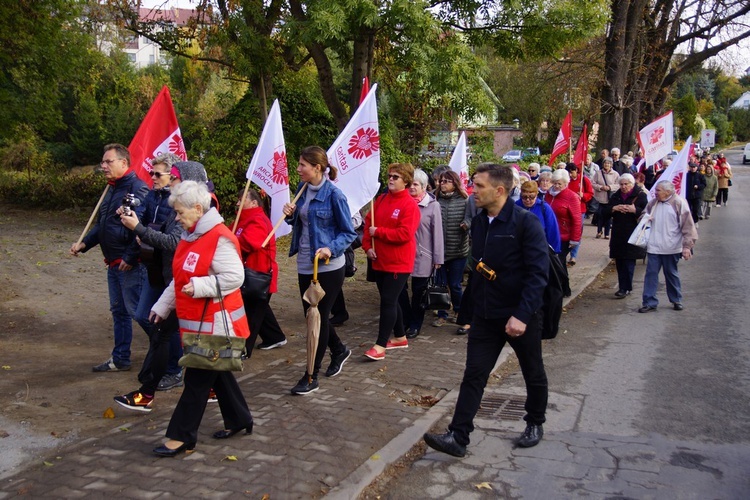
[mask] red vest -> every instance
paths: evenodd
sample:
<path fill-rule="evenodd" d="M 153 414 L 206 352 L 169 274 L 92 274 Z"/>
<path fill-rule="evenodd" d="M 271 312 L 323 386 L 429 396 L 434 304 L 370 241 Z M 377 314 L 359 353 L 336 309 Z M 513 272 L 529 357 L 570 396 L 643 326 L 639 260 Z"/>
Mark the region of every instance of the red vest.
<path fill-rule="evenodd" d="M 214 257 L 219 239 L 222 236 L 232 240 L 239 255 L 239 245 L 237 239 L 225 225 L 218 224 L 195 241 L 189 242 L 182 239 L 176 248 L 173 263 L 173 274 L 175 285 L 176 309 L 181 334 L 192 333 L 226 335 L 222 315 L 221 304 L 218 298 L 194 298 L 182 293 L 182 289 L 194 276 L 204 277 L 209 275 L 209 269 Z M 235 290 L 222 298 L 231 335 L 247 338 L 250 333 L 240 290 Z"/>

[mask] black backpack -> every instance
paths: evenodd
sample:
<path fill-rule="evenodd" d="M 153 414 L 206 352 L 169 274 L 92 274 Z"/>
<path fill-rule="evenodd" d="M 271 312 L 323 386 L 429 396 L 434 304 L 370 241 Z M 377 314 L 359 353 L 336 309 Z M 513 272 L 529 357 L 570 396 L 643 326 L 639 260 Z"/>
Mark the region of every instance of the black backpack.
<path fill-rule="evenodd" d="M 565 269 L 559 257 L 554 251 L 552 247 L 548 247 L 549 258 L 550 262 L 548 281 L 543 294 L 543 304 L 541 310 L 543 315 L 541 339 L 552 339 L 557 336 L 559 328 L 559 322 L 562 314 L 563 306 L 564 290 L 569 289 L 569 279 Z"/>

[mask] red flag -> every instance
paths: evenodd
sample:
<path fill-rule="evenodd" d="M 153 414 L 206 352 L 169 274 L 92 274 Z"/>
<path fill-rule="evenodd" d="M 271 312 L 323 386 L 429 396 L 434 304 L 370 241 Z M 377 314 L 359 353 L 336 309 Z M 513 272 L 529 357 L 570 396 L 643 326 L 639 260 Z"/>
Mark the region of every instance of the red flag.
<path fill-rule="evenodd" d="M 368 94 L 370 89 L 369 83 L 369 79 L 367 76 L 363 78 L 363 82 L 361 90 L 360 98 L 359 102 L 361 105 L 363 101 L 364 101 Z"/>
<path fill-rule="evenodd" d="M 562 124 L 552 151 L 549 161 L 549 165 L 552 166 L 554 161 L 559 155 L 567 152 L 569 148 L 572 135 L 572 110 L 569 111 Z"/>
<path fill-rule="evenodd" d="M 583 129 L 579 138 L 576 148 L 573 160 L 573 164 L 574 162 L 578 168 L 580 173 L 583 165 L 585 163 L 589 148 L 588 143 L 587 125 L 588 124 L 584 123 Z"/>
<path fill-rule="evenodd" d="M 133 138 L 128 148 L 131 156 L 131 166 L 137 175 L 151 187 L 152 183 L 150 175 L 151 169 L 151 162 L 154 157 L 161 154 L 172 153 L 186 161 L 187 156 L 168 87 L 164 86 L 154 101 Z"/>

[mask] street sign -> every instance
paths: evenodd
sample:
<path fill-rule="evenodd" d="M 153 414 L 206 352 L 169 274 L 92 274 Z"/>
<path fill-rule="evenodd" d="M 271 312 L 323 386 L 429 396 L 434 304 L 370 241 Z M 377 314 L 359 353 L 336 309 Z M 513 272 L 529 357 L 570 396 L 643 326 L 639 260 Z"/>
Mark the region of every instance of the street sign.
<path fill-rule="evenodd" d="M 715 139 L 716 129 L 704 129 L 701 133 L 701 146 L 703 149 L 708 148 L 713 148 L 715 145 Z"/>

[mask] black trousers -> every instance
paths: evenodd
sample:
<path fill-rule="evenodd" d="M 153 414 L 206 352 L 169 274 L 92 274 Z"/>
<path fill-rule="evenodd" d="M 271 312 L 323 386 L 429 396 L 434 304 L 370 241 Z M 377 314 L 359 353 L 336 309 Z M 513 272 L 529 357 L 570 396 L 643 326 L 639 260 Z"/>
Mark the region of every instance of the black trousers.
<path fill-rule="evenodd" d="M 702 215 L 701 211 L 701 207 L 702 201 L 700 197 L 693 198 L 686 200 L 688 201 L 689 209 L 691 213 L 694 223 L 697 223 Z"/>
<path fill-rule="evenodd" d="M 206 407 L 209 394 L 211 388 L 215 390 L 224 423 L 224 429 L 240 429 L 248 427 L 253 421 L 251 414 L 240 388 L 232 372 L 203 370 L 202 369 L 186 368 L 184 378 L 185 385 L 181 396 L 174 411 L 166 433 L 167 438 L 187 443 L 196 443 L 198 430 Z"/>
<path fill-rule="evenodd" d="M 619 290 L 632 291 L 633 287 L 633 279 L 636 263 L 636 259 L 628 259 L 616 258 L 615 260 L 618 279 Z"/>
<path fill-rule="evenodd" d="M 405 334 L 402 311 L 398 299 L 409 277 L 409 273 L 396 273 L 381 271 L 374 271 L 376 279 L 376 283 L 380 296 L 380 317 L 378 333 L 376 344 L 385 348 L 388 341 L 392 333 L 396 337 L 403 337 Z"/>
<path fill-rule="evenodd" d="M 314 370 L 312 376 L 316 379 L 326 352 L 329 347 L 332 355 L 337 355 L 343 352 L 346 348 L 330 323 L 331 307 L 339 294 L 343 284 L 345 271 L 343 267 L 339 269 L 318 274 L 318 280 L 325 293 L 325 295 L 317 306 L 320 314 L 320 332 L 318 348 L 316 352 Z M 312 283 L 312 275 L 298 274 L 298 280 L 301 297 Z M 310 305 L 302 299 L 305 315 Z"/>
<path fill-rule="evenodd" d="M 246 343 L 247 353 L 249 359 L 258 337 L 266 344 L 274 344 L 282 341 L 286 338 L 270 306 L 271 293 L 266 301 L 249 299 L 242 296 L 251 334 Z"/>
<path fill-rule="evenodd" d="M 416 277 L 412 276 L 411 281 L 412 295 L 410 300 L 409 295 L 408 284 L 405 284 L 399 296 L 398 302 L 402 312 L 403 322 L 404 328 L 420 331 L 424 322 L 425 310 L 422 305 L 422 300 L 424 293 L 427 288 L 429 277 Z"/>
<path fill-rule="evenodd" d="M 151 324 L 149 339 L 149 349 L 143 363 L 143 366 L 138 376 L 138 378 L 141 383 L 140 392 L 147 395 L 154 395 L 157 389 L 158 384 L 167 371 L 171 348 L 175 336 L 179 338 L 179 327 L 175 311 L 173 311 L 168 317 L 159 323 Z"/>
<path fill-rule="evenodd" d="M 529 323 L 525 333 L 519 337 L 510 338 L 504 331 L 508 318 L 483 319 L 474 315 L 468 335 L 466 366 L 453 418 L 449 428 L 455 435 L 457 442 L 466 445 L 470 444 L 469 435 L 474 429 L 473 420 L 479 408 L 489 376 L 506 342 L 510 344 L 518 358 L 526 386 L 527 394 L 525 409 L 527 413 L 523 419 L 529 423 L 539 425 L 544 423 L 548 396 L 548 385 L 542 357 L 541 334 L 541 314 L 537 313 Z"/>

